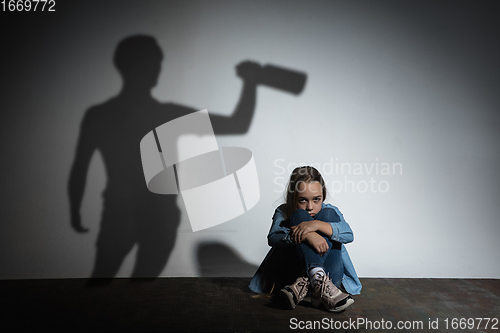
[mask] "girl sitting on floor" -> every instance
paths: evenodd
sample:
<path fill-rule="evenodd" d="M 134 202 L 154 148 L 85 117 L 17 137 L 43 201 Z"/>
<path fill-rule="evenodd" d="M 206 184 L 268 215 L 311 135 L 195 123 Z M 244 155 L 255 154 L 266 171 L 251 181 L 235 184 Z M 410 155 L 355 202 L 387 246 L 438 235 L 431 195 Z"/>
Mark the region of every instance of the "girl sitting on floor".
<path fill-rule="evenodd" d="M 360 293 L 361 285 L 349 256 L 343 244 L 353 242 L 353 234 L 349 225 L 344 219 L 338 208 L 330 204 L 325 204 L 326 188 L 322 176 L 313 166 L 294 168 L 289 180 L 284 203 L 275 210 L 272 225 L 268 235 L 268 243 L 272 248 L 268 253 L 249 284 L 251 290 L 259 294 L 269 293 L 282 299 L 293 309 L 310 291 L 313 306 L 318 307 L 322 304 L 328 311 L 341 312 L 354 303 L 352 296 Z"/>

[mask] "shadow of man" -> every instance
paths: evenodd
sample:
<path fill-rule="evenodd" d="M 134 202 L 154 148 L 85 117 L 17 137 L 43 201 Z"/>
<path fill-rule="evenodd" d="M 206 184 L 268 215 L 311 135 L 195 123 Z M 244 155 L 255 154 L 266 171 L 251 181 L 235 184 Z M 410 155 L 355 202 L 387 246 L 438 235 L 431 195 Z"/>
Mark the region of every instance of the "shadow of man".
<path fill-rule="evenodd" d="M 97 253 L 91 278 L 111 278 L 116 275 L 124 259 L 134 246 L 138 246 L 137 255 L 132 277 L 156 277 L 160 275 L 166 264 L 175 244 L 181 214 L 176 202 L 178 195 L 160 195 L 152 193 L 147 189 L 143 173 L 139 145 L 140 141 L 148 132 L 164 123 L 199 110 L 171 103 L 159 103 L 151 94 L 152 88 L 156 86 L 161 69 L 163 53 L 153 36 L 136 35 L 121 40 L 115 50 L 114 63 L 123 78 L 122 89 L 118 95 L 103 103 L 87 110 L 82 121 L 74 161 L 71 169 L 68 187 L 72 227 L 78 232 L 83 233 L 89 231 L 81 223 L 80 208 L 84 192 L 88 167 L 94 152 L 99 151 L 105 164 L 107 183 L 103 195 L 104 202 L 99 233 L 97 241 Z M 256 99 L 256 88 L 261 65 L 251 62 L 243 62 L 237 66 L 237 74 L 244 80 L 240 99 L 231 117 L 209 115 L 215 134 L 242 134 L 247 132 L 253 117 Z"/>

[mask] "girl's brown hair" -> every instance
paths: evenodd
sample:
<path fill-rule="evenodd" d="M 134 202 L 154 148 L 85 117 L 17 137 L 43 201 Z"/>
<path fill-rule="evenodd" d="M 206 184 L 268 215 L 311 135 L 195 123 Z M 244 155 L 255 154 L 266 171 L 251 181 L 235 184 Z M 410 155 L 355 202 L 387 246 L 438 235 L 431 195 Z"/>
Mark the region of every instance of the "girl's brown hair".
<path fill-rule="evenodd" d="M 322 186 L 322 190 L 323 200 L 327 199 L 326 198 L 326 188 L 325 183 L 321 175 L 318 170 L 311 166 L 301 166 L 303 167 L 298 167 L 293 170 L 288 183 L 287 190 L 285 197 L 285 219 L 288 219 L 293 213 L 296 210 L 299 192 L 299 187 L 301 183 L 319 182 Z"/>

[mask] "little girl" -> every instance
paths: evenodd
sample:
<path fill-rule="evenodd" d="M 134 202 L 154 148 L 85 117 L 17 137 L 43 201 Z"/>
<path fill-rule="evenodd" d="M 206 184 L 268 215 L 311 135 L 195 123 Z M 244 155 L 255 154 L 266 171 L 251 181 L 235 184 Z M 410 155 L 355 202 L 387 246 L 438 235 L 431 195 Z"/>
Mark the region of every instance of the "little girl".
<path fill-rule="evenodd" d="M 284 203 L 276 209 L 268 236 L 268 243 L 272 248 L 268 253 L 249 284 L 251 290 L 257 293 L 269 293 L 282 299 L 293 309 L 311 291 L 313 306 L 317 307 L 323 304 L 328 311 L 341 312 L 355 302 L 350 295 L 360 294 L 361 285 L 349 256 L 343 244 L 353 242 L 352 230 L 337 207 L 323 202 L 326 196 L 326 188 L 322 175 L 312 166 L 294 168 L 289 180 Z"/>

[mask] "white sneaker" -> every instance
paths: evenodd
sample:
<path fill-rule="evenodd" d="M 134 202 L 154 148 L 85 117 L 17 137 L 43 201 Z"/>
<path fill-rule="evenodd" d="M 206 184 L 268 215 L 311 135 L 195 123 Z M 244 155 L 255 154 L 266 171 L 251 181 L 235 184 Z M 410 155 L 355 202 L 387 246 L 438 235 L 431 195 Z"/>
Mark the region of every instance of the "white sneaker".
<path fill-rule="evenodd" d="M 323 275 L 322 277 L 318 277 L 312 287 L 312 305 L 315 307 L 319 307 L 322 303 L 328 311 L 335 312 L 341 312 L 354 303 L 354 301 L 350 295 L 339 290 L 332 282 L 328 275 Z"/>

